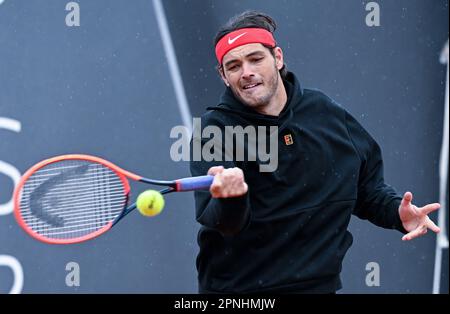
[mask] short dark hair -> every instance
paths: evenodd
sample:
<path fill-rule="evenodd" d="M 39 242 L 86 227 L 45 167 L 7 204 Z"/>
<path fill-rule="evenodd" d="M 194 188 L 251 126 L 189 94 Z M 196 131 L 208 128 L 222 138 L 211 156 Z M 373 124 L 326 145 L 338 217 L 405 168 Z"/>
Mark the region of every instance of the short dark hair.
<path fill-rule="evenodd" d="M 246 11 L 242 13 L 233 17 L 223 26 L 219 30 L 215 36 L 214 41 L 214 48 L 222 37 L 236 30 L 244 28 L 262 28 L 272 33 L 277 29 L 277 25 L 274 19 L 268 15 L 264 13 L 255 11 Z M 287 69 L 285 63 L 279 72 L 284 80 L 287 74 Z M 264 46 L 270 50 L 271 54 L 275 57 L 274 48 L 264 45 Z M 222 70 L 222 66 L 218 65 L 218 70 Z"/>

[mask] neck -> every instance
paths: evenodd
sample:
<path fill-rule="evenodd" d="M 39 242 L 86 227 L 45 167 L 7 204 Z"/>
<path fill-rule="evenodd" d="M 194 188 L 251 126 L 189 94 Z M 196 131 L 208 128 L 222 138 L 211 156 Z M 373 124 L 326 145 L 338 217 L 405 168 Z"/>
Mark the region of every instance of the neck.
<path fill-rule="evenodd" d="M 275 94 L 272 98 L 269 104 L 260 108 L 256 108 L 255 110 L 260 113 L 262 114 L 274 116 L 279 116 L 280 113 L 283 109 L 287 102 L 287 95 L 285 87 L 281 78 L 280 76 L 279 79 L 279 83 Z"/>

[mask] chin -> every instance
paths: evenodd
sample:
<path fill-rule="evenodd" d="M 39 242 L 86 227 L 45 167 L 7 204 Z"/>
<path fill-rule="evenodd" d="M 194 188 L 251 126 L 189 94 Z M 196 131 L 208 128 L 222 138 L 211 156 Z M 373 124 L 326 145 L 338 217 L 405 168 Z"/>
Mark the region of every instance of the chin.
<path fill-rule="evenodd" d="M 240 98 L 241 100 L 242 101 L 249 106 L 254 107 L 258 107 L 262 105 L 263 103 L 260 98 L 245 98 L 241 96 Z"/>
<path fill-rule="evenodd" d="M 241 101 L 246 105 L 251 107 L 255 107 L 256 105 L 256 108 L 259 104 L 252 99 L 253 100 L 246 99 L 241 97 Z"/>
<path fill-rule="evenodd" d="M 268 103 L 267 99 L 263 97 L 261 97 L 254 99 L 256 98 L 248 99 L 243 98 L 246 103 L 253 107 L 260 107 L 264 106 Z"/>

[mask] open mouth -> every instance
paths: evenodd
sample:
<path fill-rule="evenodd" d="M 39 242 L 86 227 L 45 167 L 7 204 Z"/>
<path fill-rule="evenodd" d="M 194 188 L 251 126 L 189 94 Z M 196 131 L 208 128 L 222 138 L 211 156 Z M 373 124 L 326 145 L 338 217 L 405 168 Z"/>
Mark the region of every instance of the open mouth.
<path fill-rule="evenodd" d="M 257 87 L 258 86 L 262 84 L 260 83 L 252 83 L 254 84 L 249 84 L 244 86 L 243 89 L 246 90 L 250 90 Z"/>

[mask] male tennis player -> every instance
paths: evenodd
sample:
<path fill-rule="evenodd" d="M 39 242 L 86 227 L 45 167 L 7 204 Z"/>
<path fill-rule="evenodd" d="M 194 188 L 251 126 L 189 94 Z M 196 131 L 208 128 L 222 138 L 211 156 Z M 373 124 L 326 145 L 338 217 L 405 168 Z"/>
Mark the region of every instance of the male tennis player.
<path fill-rule="evenodd" d="M 197 221 L 202 225 L 198 238 L 200 250 L 197 260 L 199 276 L 199 292 L 204 293 L 250 293 L 254 292 L 333 293 L 341 288 L 340 275 L 343 258 L 352 243 L 352 236 L 347 230 L 352 213 L 383 228 L 396 229 L 404 234 L 403 240 L 410 240 L 425 234 L 428 229 L 439 233 L 439 228 L 426 216 L 439 208 L 440 204 L 430 204 L 420 208 L 412 204 L 412 194 L 408 191 L 402 197 L 391 187 L 384 182 L 382 154 L 377 143 L 349 113 L 320 91 L 302 88 L 294 74 L 287 71 L 283 59 L 283 52 L 274 39 L 275 21 L 264 13 L 246 12 L 230 20 L 219 32 L 214 40 L 219 72 L 226 88 L 219 105 L 210 109 L 202 118 L 201 127 L 215 126 L 222 130 L 227 126 L 278 126 L 278 168 L 271 172 L 260 172 L 259 161 L 191 161 L 191 175 L 214 174 L 215 178 L 209 191 L 195 192 Z M 203 146 L 208 140 L 193 137 L 193 141 L 199 141 Z"/>

